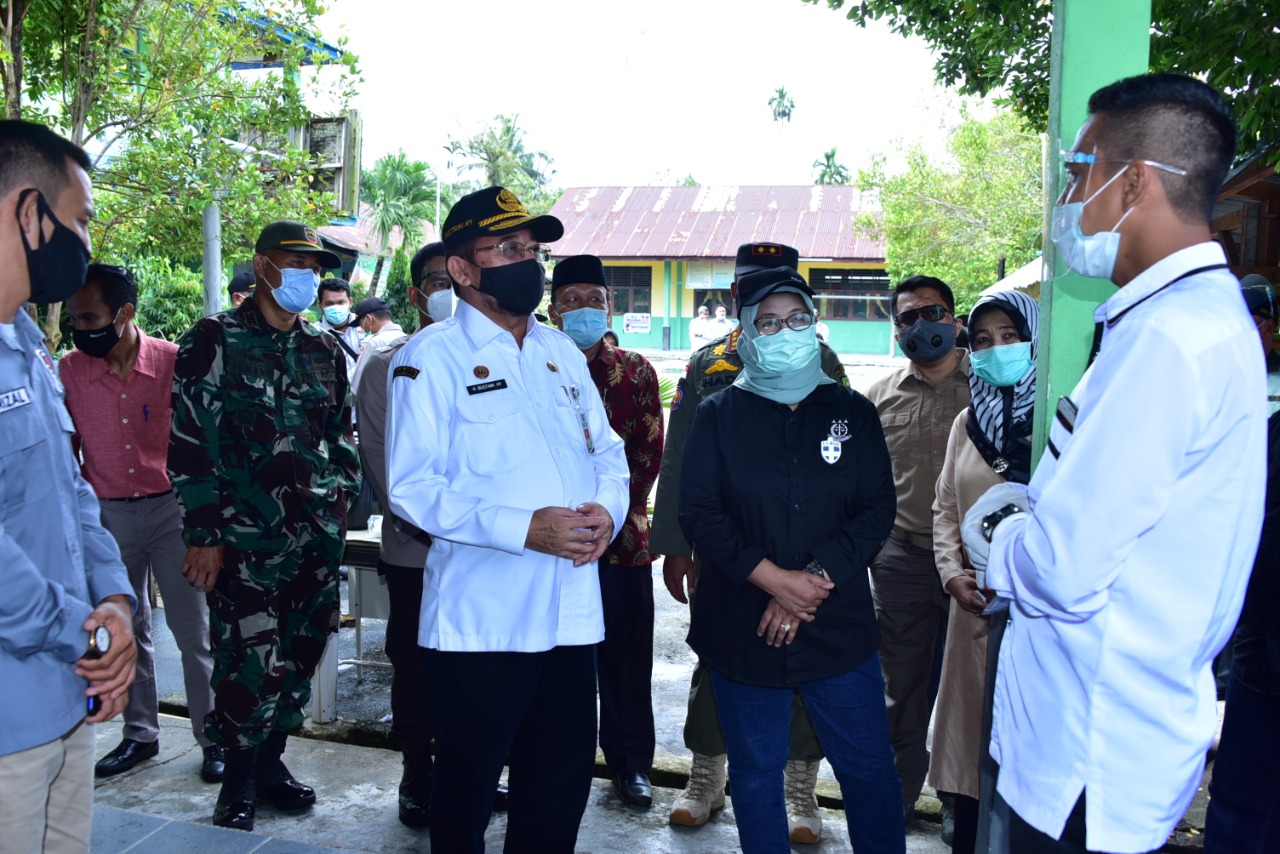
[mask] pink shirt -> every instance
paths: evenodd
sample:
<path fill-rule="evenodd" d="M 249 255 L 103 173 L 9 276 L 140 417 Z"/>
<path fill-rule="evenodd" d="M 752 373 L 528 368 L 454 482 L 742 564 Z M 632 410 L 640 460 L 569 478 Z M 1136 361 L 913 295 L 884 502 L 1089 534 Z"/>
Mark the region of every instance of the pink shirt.
<path fill-rule="evenodd" d="M 77 430 L 71 441 L 81 460 L 81 471 L 99 498 L 134 498 L 171 490 L 166 466 L 172 414 L 173 373 L 178 348 L 175 344 L 147 336 L 138 328 L 140 342 L 136 363 L 124 381 L 109 369 L 105 360 L 94 358 L 76 349 L 59 360 L 59 376 L 66 389 L 66 405 Z"/>

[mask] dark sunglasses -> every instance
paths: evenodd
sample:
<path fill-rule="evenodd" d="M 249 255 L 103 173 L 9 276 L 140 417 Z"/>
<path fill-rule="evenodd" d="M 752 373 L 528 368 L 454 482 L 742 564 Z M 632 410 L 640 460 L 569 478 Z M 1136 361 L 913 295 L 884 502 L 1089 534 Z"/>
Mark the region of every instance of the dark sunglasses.
<path fill-rule="evenodd" d="M 942 322 L 951 312 L 949 308 L 936 304 L 902 312 L 895 317 L 895 324 L 900 327 L 909 327 L 921 319 L 931 322 Z"/>

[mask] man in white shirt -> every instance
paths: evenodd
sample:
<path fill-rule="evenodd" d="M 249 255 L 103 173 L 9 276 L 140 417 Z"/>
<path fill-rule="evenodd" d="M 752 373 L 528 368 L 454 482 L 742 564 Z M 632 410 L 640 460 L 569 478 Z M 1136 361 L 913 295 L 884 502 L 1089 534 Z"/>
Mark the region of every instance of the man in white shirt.
<path fill-rule="evenodd" d="M 1059 400 L 1045 453 L 1023 497 L 1008 485 L 995 488 L 976 503 L 964 522 L 965 543 L 977 566 L 986 562 L 986 585 L 1013 603 L 996 675 L 991 754 L 1000 764 L 997 792 L 1010 808 L 1009 843 L 1014 852 L 1144 852 L 1160 848 L 1197 791 L 1217 722 L 1212 662 L 1236 624 L 1259 536 L 1265 477 L 1265 374 L 1253 326 L 1221 247 L 1210 239 L 1209 216 L 1236 149 L 1236 128 L 1223 98 L 1201 82 L 1171 73 L 1131 77 L 1096 91 L 1089 100 L 1089 118 L 1066 157 L 1069 179 L 1053 218 L 1053 241 L 1067 265 L 1083 275 L 1109 279 L 1122 288 L 1096 310 L 1098 357 L 1068 398 Z"/>
<path fill-rule="evenodd" d="M 698 306 L 697 315 L 690 321 L 689 330 L 691 351 L 695 352 L 699 349 L 713 342 L 716 336 L 712 334 L 710 311 L 707 305 Z"/>
<path fill-rule="evenodd" d="M 356 363 L 351 382 L 352 394 L 358 394 L 358 386 L 368 354 L 389 347 L 392 343 L 406 335 L 401 326 L 394 322 L 388 303 L 380 297 L 367 297 L 359 302 L 352 313 L 354 318 L 353 322 L 363 335 L 359 357 Z"/>
<path fill-rule="evenodd" d="M 560 239 L 564 226 L 552 216 L 532 217 L 514 193 L 491 186 L 460 199 L 449 212 L 443 231 L 449 273 L 459 288 L 456 315 L 421 332 L 393 360 L 389 390 L 392 418 L 387 437 L 388 488 L 393 512 L 433 537 L 426 563 L 418 644 L 423 647 L 435 729 L 437 778 L 449 782 L 431 789 L 430 840 L 432 851 L 481 852 L 502 766 L 509 763 L 511 788 L 506 848 L 572 853 L 594 769 L 596 726 L 594 645 L 603 639 L 603 618 L 596 562 L 621 526 L 629 505 L 628 470 L 622 441 L 611 429 L 584 358 L 569 336 L 534 321 L 533 312 L 545 294 L 545 241 Z"/>

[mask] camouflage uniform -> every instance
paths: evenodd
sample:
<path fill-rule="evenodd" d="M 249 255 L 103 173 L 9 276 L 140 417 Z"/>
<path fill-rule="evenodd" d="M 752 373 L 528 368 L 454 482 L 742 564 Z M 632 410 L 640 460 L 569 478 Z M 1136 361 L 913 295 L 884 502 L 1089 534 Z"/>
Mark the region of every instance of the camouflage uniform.
<path fill-rule="evenodd" d="M 694 553 L 678 522 L 680 476 L 684 447 L 697 407 L 702 400 L 729 387 L 737 379 L 743 363 L 737 351 L 739 328 L 692 353 L 684 377 L 679 380 L 675 397 L 671 405 L 660 475 L 657 485 L 649 549 L 656 555 L 689 557 Z M 718 756 L 726 752 L 720 728 L 709 676 L 700 661 L 693 672 L 684 734 L 685 744 L 692 752 L 706 756 Z M 791 758 L 809 761 L 821 760 L 823 752 L 797 693 L 793 708 L 791 731 Z M 822 372 L 848 388 L 849 382 L 838 356 L 826 343 L 820 343 Z"/>
<path fill-rule="evenodd" d="M 288 332 L 269 327 L 251 296 L 240 307 L 201 320 L 180 339 L 174 379 L 173 422 L 169 459 L 170 474 L 184 511 L 184 540 L 189 547 L 223 547 L 223 564 L 209 598 L 215 707 L 205 721 L 206 733 L 216 744 L 236 748 L 256 746 L 274 731 L 287 732 L 301 724 L 313 674 L 330 635 L 339 628 L 338 566 L 344 549 L 347 507 L 358 489 L 359 467 L 350 433 L 351 405 L 345 360 L 332 338 L 302 319 Z"/>

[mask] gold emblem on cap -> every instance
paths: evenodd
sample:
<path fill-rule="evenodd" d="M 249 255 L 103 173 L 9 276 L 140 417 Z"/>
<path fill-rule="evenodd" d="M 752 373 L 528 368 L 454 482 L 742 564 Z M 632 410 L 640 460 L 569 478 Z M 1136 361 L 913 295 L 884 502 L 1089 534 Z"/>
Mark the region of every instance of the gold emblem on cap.
<path fill-rule="evenodd" d="M 519 212 L 527 215 L 527 211 L 525 207 L 514 193 L 507 189 L 502 188 L 496 198 L 496 204 L 505 211 L 514 212 Z"/>
<path fill-rule="evenodd" d="M 773 244 L 753 244 L 751 251 L 751 255 L 776 255 L 780 253 L 780 246 Z"/>
<path fill-rule="evenodd" d="M 310 227 L 304 227 L 304 237 L 313 244 L 319 245 L 320 242 L 318 232 L 314 229 Z"/>
<path fill-rule="evenodd" d="M 490 375 L 490 370 L 485 366 L 482 365 L 474 367 L 473 372 L 474 376 L 479 379 L 484 380 Z"/>

